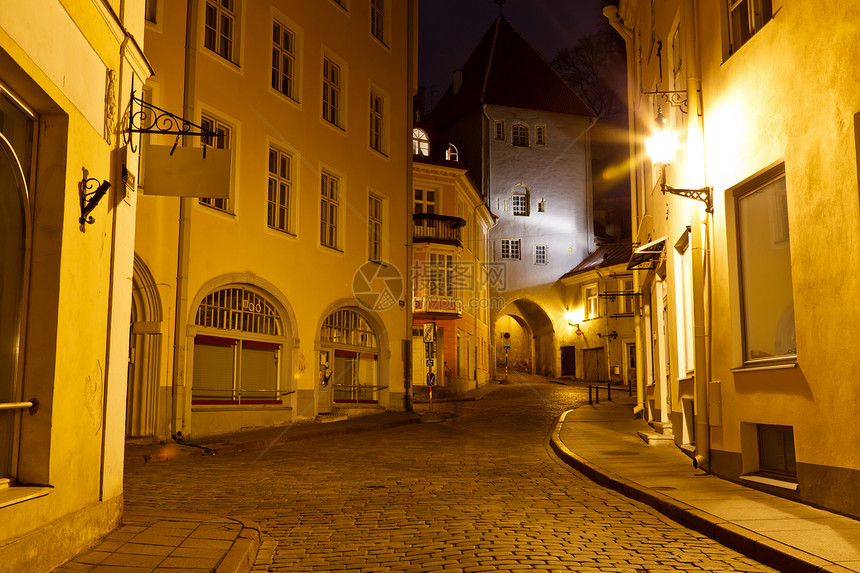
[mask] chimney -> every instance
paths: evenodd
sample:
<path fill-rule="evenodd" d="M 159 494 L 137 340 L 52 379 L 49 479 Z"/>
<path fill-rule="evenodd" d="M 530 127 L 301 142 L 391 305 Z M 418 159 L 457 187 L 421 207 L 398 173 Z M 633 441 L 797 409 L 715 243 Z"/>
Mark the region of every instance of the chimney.
<path fill-rule="evenodd" d="M 453 87 L 454 95 L 458 93 L 462 85 L 462 69 L 457 69 L 459 70 L 455 70 L 453 80 Z"/>

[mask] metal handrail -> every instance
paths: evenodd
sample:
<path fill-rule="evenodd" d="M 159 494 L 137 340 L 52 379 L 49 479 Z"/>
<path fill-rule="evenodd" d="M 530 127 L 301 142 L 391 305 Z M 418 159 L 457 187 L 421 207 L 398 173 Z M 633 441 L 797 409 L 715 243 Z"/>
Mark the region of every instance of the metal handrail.
<path fill-rule="evenodd" d="M 36 414 L 39 408 L 39 400 L 32 397 L 30 401 L 22 402 L 18 402 L 0 403 L 0 411 L 7 410 L 28 409 L 30 415 Z"/>

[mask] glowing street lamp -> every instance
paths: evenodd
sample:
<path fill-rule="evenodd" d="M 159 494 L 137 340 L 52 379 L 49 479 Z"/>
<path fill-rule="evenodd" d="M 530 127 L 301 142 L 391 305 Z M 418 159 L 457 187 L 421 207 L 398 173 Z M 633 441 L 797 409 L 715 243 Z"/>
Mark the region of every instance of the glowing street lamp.
<path fill-rule="evenodd" d="M 647 138 L 645 142 L 646 150 L 653 164 L 658 166 L 660 171 L 660 182 L 661 190 L 664 194 L 667 192 L 676 195 L 701 201 L 705 203 L 707 212 L 712 212 L 712 187 L 704 187 L 700 189 L 679 189 L 669 186 L 666 182 L 666 167 L 671 164 L 677 149 L 678 135 L 670 129 L 666 129 L 666 121 L 659 106 L 656 121 L 656 128 L 651 137 Z"/>

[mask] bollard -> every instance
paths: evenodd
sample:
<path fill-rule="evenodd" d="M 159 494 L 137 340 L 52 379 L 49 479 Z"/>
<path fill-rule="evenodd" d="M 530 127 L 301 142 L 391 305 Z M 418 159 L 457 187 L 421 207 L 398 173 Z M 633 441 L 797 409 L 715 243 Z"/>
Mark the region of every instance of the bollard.
<path fill-rule="evenodd" d="M 610 382 L 607 382 L 607 397 L 608 401 L 612 401 L 611 395 L 611 391 Z"/>
<path fill-rule="evenodd" d="M 597 404 L 601 403 L 599 401 L 599 387 L 596 385 L 594 385 L 595 403 Z"/>
<path fill-rule="evenodd" d="M 628 379 L 628 396 L 632 396 L 632 380 Z"/>
<path fill-rule="evenodd" d="M 592 397 L 592 387 L 590 384 L 588 387 L 588 404 L 591 405 L 593 404 Z"/>

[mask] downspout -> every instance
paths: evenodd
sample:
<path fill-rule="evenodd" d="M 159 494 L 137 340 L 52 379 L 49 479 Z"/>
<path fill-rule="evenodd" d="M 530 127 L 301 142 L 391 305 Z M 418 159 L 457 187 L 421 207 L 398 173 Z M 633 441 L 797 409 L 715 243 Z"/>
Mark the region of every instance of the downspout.
<path fill-rule="evenodd" d="M 635 39 L 633 29 L 626 26 L 618 13 L 618 5 L 608 5 L 603 7 L 602 12 L 612 26 L 625 41 L 627 61 L 628 138 L 630 165 L 635 166 L 636 149 L 635 140 L 636 125 L 635 108 L 637 94 L 634 89 L 637 84 L 635 80 Z M 634 313 L 634 335 L 636 346 L 636 390 L 637 403 L 633 410 L 634 416 L 644 415 L 645 375 L 645 350 L 642 342 L 643 330 L 641 313 Z M 631 168 L 630 173 L 631 229 L 634 236 L 639 236 L 639 228 L 640 216 L 639 212 L 637 171 Z M 633 272 L 634 284 L 634 292 L 641 292 L 641 273 L 638 269 Z"/>
<path fill-rule="evenodd" d="M 185 375 L 187 348 L 187 325 L 188 273 L 190 257 L 191 221 L 192 197 L 179 197 L 179 214 L 176 300 L 174 310 L 174 341 L 172 399 L 172 421 L 171 434 L 175 437 L 182 437 L 186 427 L 185 404 L 187 398 L 185 388 L 187 381 Z M 188 0 L 187 4 L 183 104 L 183 118 L 192 118 L 194 109 L 194 93 L 196 70 L 196 44 L 197 0 Z M 187 135 L 182 145 L 189 144 Z"/>
<path fill-rule="evenodd" d="M 492 217 L 491 190 L 491 176 L 489 170 L 491 163 L 490 158 L 491 154 L 489 133 L 490 119 L 487 113 L 487 103 L 481 103 L 482 117 L 482 132 L 483 152 L 481 158 L 482 165 L 481 172 L 482 183 L 487 208 Z M 488 370 L 489 380 L 495 380 L 497 371 L 495 352 L 495 317 L 492 311 L 492 304 L 487 314 L 489 335 L 488 352 L 492 356 Z M 487 243 L 486 253 L 488 261 L 495 256 L 490 231 L 497 224 L 497 219 L 493 219 L 492 225 L 488 227 L 486 239 Z"/>
<path fill-rule="evenodd" d="M 404 372 L 404 410 L 413 412 L 413 370 L 415 366 L 413 359 L 414 354 L 412 346 L 413 340 L 412 332 L 413 318 L 413 243 L 414 225 L 410 203 L 407 199 L 407 205 L 405 210 L 406 238 L 406 285 L 404 295 L 407 301 L 405 308 L 406 332 L 406 344 L 402 345 Z M 417 0 L 408 2 L 408 21 L 407 44 L 408 55 L 407 66 L 407 90 L 413 98 L 417 92 L 416 60 L 417 56 L 417 12 L 416 8 Z M 405 145 L 408 154 L 407 159 L 407 175 L 406 188 L 413 194 L 413 164 L 411 122 L 409 122 L 404 133 Z"/>
<path fill-rule="evenodd" d="M 704 212 L 702 206 L 696 203 L 692 210 L 692 243 L 693 253 L 692 268 L 694 347 L 695 374 L 694 389 L 695 427 L 696 452 L 693 460 L 694 466 L 706 472 L 710 472 L 710 430 L 708 406 L 708 385 L 711 374 L 707 351 L 708 341 L 706 318 L 706 289 L 710 289 L 710 282 L 706 278 L 709 256 L 709 225 L 710 214 Z M 682 0 L 682 20 L 685 24 L 684 49 L 687 56 L 687 92 L 689 119 L 695 122 L 696 132 L 687 134 L 699 136 L 694 139 L 701 148 L 693 151 L 702 156 L 702 168 L 704 168 L 704 138 L 703 115 L 700 98 L 701 86 L 696 30 L 695 9 L 692 0 Z"/>

